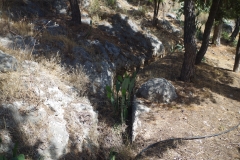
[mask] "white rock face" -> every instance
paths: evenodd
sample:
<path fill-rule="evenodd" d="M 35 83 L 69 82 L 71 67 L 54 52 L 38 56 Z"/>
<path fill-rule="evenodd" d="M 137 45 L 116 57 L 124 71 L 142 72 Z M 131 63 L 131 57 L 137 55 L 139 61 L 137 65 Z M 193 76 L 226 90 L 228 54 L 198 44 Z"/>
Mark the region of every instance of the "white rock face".
<path fill-rule="evenodd" d="M 56 160 L 70 152 L 73 146 L 76 152 L 81 152 L 86 148 L 91 151 L 91 148 L 97 146 L 97 115 L 87 98 L 78 98 L 72 88 L 61 81 L 56 77 L 52 75 L 46 70 L 41 67 L 35 62 L 25 61 L 23 64 L 23 68 L 22 79 L 26 87 L 28 96 L 16 101 L 12 104 L 4 104 L 0 109 L 0 117 L 5 117 L 6 125 L 0 120 L 0 129 L 5 125 L 7 126 L 5 130 L 0 130 L 0 135 L 2 137 L 8 128 L 15 128 L 13 134 L 21 134 L 20 138 L 23 138 L 27 145 L 36 147 L 36 151 L 39 157 L 44 157 L 45 160 Z M 7 142 L 3 150 L 9 149 L 12 144 L 7 145 Z M 10 142 L 15 140 L 5 140 Z"/>
<path fill-rule="evenodd" d="M 0 72 L 7 72 L 16 71 L 17 69 L 17 62 L 16 58 L 7 54 L 6 54 L 0 50 Z"/>
<path fill-rule="evenodd" d="M 151 109 L 144 105 L 143 105 L 141 100 L 140 100 L 135 97 L 134 96 L 133 112 L 132 123 L 133 121 L 132 130 L 132 141 L 136 141 L 135 140 L 140 131 L 139 130 L 141 127 L 141 120 L 140 116 L 143 114 L 147 114 L 150 110 Z"/>

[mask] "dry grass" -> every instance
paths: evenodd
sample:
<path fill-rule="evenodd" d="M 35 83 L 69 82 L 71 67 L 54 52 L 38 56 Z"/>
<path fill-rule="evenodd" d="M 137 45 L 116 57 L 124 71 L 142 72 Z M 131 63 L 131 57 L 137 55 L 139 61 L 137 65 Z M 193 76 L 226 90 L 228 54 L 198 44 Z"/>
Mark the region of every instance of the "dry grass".
<path fill-rule="evenodd" d="M 92 0 L 89 8 L 89 11 L 91 15 L 98 15 L 100 10 L 101 10 L 100 7 L 101 2 L 98 0 Z"/>
<path fill-rule="evenodd" d="M 39 60 L 38 60 L 41 66 L 42 67 L 48 70 L 48 72 L 52 75 L 54 75 L 67 83 L 71 86 L 74 86 L 80 97 L 88 93 L 87 92 L 89 87 L 88 85 L 89 83 L 89 78 L 86 74 L 82 66 L 71 67 L 61 66 L 61 60 L 59 56 L 55 56 L 55 57 L 50 58 L 50 60 L 47 59 L 43 57 L 44 58 L 39 58 Z"/>
<path fill-rule="evenodd" d="M 47 43 L 49 45 L 55 46 L 57 42 L 62 42 L 64 46 L 63 48 L 64 52 L 69 53 L 73 52 L 72 51 L 72 48 L 78 45 L 77 44 L 71 37 L 70 37 L 63 35 L 55 35 L 57 36 L 49 34 L 47 31 L 43 31 L 43 32 L 40 37 L 40 42 L 44 44 L 45 43 Z"/>
<path fill-rule="evenodd" d="M 34 30 L 33 32 L 34 26 L 32 23 L 28 22 L 29 21 L 25 18 L 24 18 L 20 20 L 15 22 L 10 20 L 3 15 L 3 16 L 0 20 L 0 25 L 1 29 L 0 31 L 0 35 L 5 35 L 9 33 L 10 32 L 15 35 L 26 36 L 33 36 L 34 34 Z"/>
<path fill-rule="evenodd" d="M 33 32 L 34 26 L 33 24 L 28 22 L 24 19 L 21 19 L 23 20 L 17 22 L 13 22 L 11 26 L 10 27 L 10 31 L 13 32 L 18 35 L 25 36 L 33 36 L 34 34 L 34 30 Z"/>

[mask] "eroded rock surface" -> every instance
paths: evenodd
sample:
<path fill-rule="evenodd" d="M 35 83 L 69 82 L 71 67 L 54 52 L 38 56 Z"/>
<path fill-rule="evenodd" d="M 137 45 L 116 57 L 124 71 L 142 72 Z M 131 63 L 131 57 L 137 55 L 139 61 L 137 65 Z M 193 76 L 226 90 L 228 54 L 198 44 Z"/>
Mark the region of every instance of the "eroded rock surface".
<path fill-rule="evenodd" d="M 150 80 L 149 80 L 146 82 L 138 89 L 137 94 L 138 97 L 142 97 L 151 101 L 156 102 L 167 103 L 177 98 L 177 95 L 174 87 L 170 82 L 163 78 L 155 78 Z"/>
<path fill-rule="evenodd" d="M 81 153 L 87 150 L 91 152 L 95 152 L 94 149 L 97 145 L 97 114 L 93 109 L 88 99 L 78 97 L 77 94 L 72 87 L 68 86 L 58 78 L 52 75 L 45 69 L 41 67 L 37 63 L 29 61 L 24 61 L 22 66 L 21 77 L 22 82 L 26 90 L 26 95 L 22 94 L 23 98 L 15 101 L 10 104 L 3 104 L 0 108 L 0 117 L 4 117 L 4 122 L 0 120 L 0 134 L 5 146 L 1 150 L 5 151 L 13 146 L 11 142 L 17 139 L 11 139 L 5 134 L 10 132 L 17 137 L 19 142 L 24 142 L 23 146 L 34 146 L 35 152 L 37 152 L 35 159 L 42 157 L 47 160 L 52 160 L 59 159 L 60 157 L 64 157 L 70 152 Z"/>
<path fill-rule="evenodd" d="M 7 72 L 16 71 L 17 69 L 17 63 L 18 63 L 15 57 L 9 55 L 4 53 L 4 52 L 0 50 L 0 72 Z"/>
<path fill-rule="evenodd" d="M 98 28 L 104 31 L 113 36 L 117 37 L 120 43 L 128 46 L 127 51 L 131 52 L 134 50 L 143 54 L 146 56 L 146 59 L 150 59 L 153 57 L 158 57 L 162 55 L 164 55 L 165 51 L 164 47 L 161 41 L 159 41 L 157 37 L 150 33 L 144 33 L 137 23 L 127 16 L 123 14 L 115 14 L 110 21 L 111 22 L 105 22 L 99 25 Z"/>

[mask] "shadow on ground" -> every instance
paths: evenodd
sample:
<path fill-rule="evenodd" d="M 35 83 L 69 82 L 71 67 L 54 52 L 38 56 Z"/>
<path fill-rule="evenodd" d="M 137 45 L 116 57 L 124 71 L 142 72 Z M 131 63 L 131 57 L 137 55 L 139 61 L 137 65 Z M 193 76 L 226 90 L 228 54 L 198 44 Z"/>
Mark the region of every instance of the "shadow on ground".
<path fill-rule="evenodd" d="M 144 158 L 149 157 L 162 158 L 164 152 L 168 151 L 170 149 L 175 149 L 180 145 L 184 145 L 185 142 L 180 140 L 167 139 L 167 140 L 160 141 L 150 145 L 140 151 L 140 154 L 139 152 L 137 156 L 136 154 L 135 160 L 143 159 Z M 140 145 L 139 143 L 138 145 Z"/>
<path fill-rule="evenodd" d="M 182 62 L 183 61 L 184 53 L 182 52 L 174 52 L 169 54 L 163 58 L 156 61 L 144 67 L 139 73 L 139 79 L 136 86 L 139 88 L 141 84 L 142 84 L 148 80 L 154 78 L 164 78 L 171 81 L 177 89 L 177 93 L 179 97 L 176 101 L 177 103 L 190 105 L 191 104 L 198 104 L 202 101 L 209 99 L 214 103 L 217 101 L 212 93 L 213 92 L 229 98 L 235 100 L 240 101 L 240 97 L 238 95 L 240 91 L 240 88 L 234 87 L 233 84 L 233 78 L 232 71 L 222 68 L 214 67 L 206 63 L 203 63 L 195 67 L 196 73 L 194 78 L 191 83 L 185 83 L 178 80 L 180 75 Z M 190 96 L 194 94 L 196 96 Z"/>

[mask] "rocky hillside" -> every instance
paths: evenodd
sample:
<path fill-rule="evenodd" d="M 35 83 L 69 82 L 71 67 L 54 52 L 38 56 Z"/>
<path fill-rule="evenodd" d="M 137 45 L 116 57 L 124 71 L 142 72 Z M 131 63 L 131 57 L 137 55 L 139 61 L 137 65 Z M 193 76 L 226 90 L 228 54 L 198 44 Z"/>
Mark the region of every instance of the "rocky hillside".
<path fill-rule="evenodd" d="M 197 69 L 199 78 L 194 84 L 179 82 L 177 78 L 180 71 L 183 55 L 182 38 L 183 32 L 181 19 L 176 17 L 176 12 L 180 5 L 168 0 L 165 6 L 161 8 L 157 27 L 152 27 L 152 5 L 146 2 L 137 3 L 133 1 L 120 0 L 114 1 L 82 0 L 80 5 L 82 24 L 74 26 L 71 22 L 71 13 L 68 0 L 27 0 L 18 0 L 0 4 L 9 7 L 6 11 L 2 6 L 0 24 L 0 155 L 4 155 L 8 158 L 12 157 L 12 150 L 18 142 L 17 153 L 23 153 L 26 159 L 42 159 L 46 160 L 67 159 L 107 159 L 111 156 L 120 159 L 132 159 L 138 154 L 138 158 L 169 159 L 211 159 L 213 155 L 218 159 L 230 159 L 222 154 L 216 156 L 212 153 L 222 152 L 228 154 L 232 158 L 240 157 L 236 147 L 239 139 L 237 131 L 231 134 L 229 138 L 225 138 L 223 143 L 219 140 L 210 141 L 214 149 L 210 150 L 211 144 L 201 146 L 202 141 L 196 141 L 192 144 L 184 146 L 178 146 L 175 142 L 170 145 L 163 146 L 158 154 L 156 149 L 139 156 L 138 153 L 152 143 L 172 137 L 178 137 L 207 134 L 223 131 L 237 123 L 239 116 L 237 108 L 239 104 L 239 76 L 220 69 L 231 66 L 232 60 L 223 63 L 223 59 L 217 59 L 221 62 L 216 62 L 214 56 L 207 57 L 206 63 Z M 127 124 L 120 124 L 120 117 L 107 97 L 106 86 L 114 88 L 117 78 L 125 73 L 133 74 L 136 70 L 137 74 L 135 88 L 129 94 L 131 105 L 128 109 Z M 234 49 L 227 45 L 226 54 L 231 57 Z M 218 148 L 219 144 L 230 147 L 231 151 Z M 226 105 L 231 102 L 231 106 L 218 108 L 218 104 Z M 212 62 L 220 65 L 212 70 Z M 202 82 L 211 76 L 215 77 L 204 83 Z M 206 68 L 211 67 L 211 74 Z M 191 145 L 197 146 L 191 150 Z M 207 110 L 205 105 L 210 106 Z M 121 92 L 120 97 L 125 93 Z M 219 114 L 209 114 L 215 112 Z M 183 151 L 187 148 L 188 152 Z M 225 77 L 228 81 L 224 81 Z"/>

